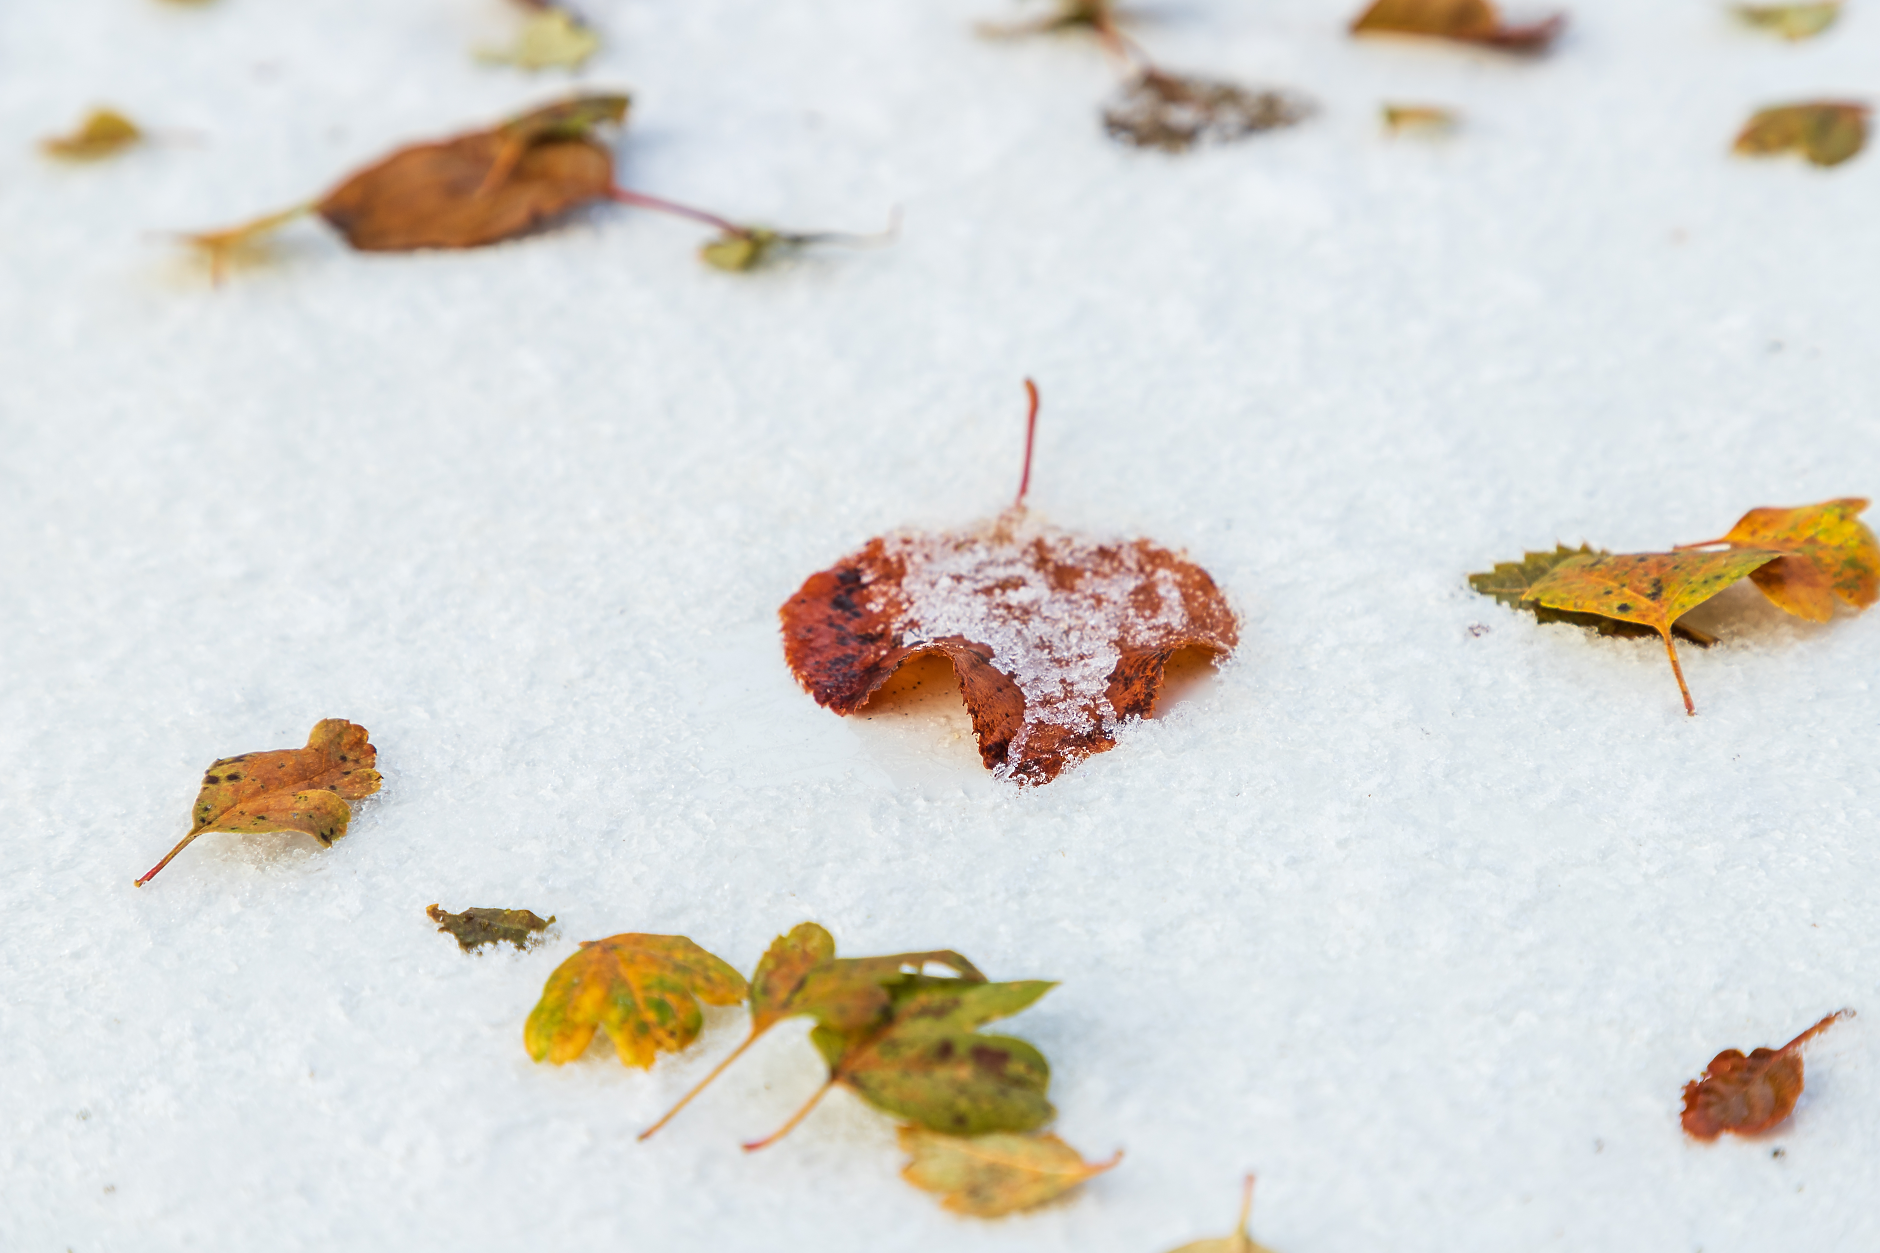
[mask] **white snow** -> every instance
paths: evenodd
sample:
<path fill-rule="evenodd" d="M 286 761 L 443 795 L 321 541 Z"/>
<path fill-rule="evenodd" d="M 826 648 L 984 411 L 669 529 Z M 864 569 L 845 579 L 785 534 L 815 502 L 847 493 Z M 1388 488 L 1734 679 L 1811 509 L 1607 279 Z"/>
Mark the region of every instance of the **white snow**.
<path fill-rule="evenodd" d="M 697 226 L 609 207 L 544 236 L 480 253 L 360 257 L 309 222 L 287 232 L 280 262 L 212 291 L 163 237 L 297 202 L 394 144 L 475 126 L 557 93 L 565 82 L 474 63 L 517 19 L 499 0 L 65 1 L 0 6 L 0 644 L 0 1247 L 16 1251 L 537 1248 L 1154 1252 L 1229 1228 L 1243 1170 L 1260 1172 L 1253 1234 L 1280 1253 L 1865 1250 L 1880 1247 L 1880 952 L 1875 679 L 1880 615 L 1809 626 L 1739 588 L 1709 613 L 1726 644 L 1683 653 L 1700 716 L 1685 717 L 1660 646 L 1536 624 L 1468 591 L 1463 575 L 1560 539 L 1627 550 L 1716 535 L 1747 508 L 1880 492 L 1880 151 L 1832 171 L 1728 157 L 1730 136 L 1755 106 L 1880 87 L 1880 6 L 1856 0 L 1828 36 L 1795 46 L 1738 28 L 1711 0 L 1573 0 L 1570 32 L 1545 61 L 1343 35 L 1358 0 L 1155 3 L 1139 37 L 1173 69 L 1309 91 L 1323 111 L 1301 128 L 1179 158 L 1115 147 L 1096 120 L 1112 82 L 1096 49 L 1075 39 L 989 44 L 970 32 L 1004 0 L 585 0 L 608 44 L 579 82 L 636 93 L 621 160 L 629 185 L 790 229 L 874 229 L 902 205 L 900 241 L 733 277 L 699 265 Z M 796 689 L 781 659 L 774 611 L 807 574 L 893 527 L 955 527 L 1009 500 L 1021 448 L 1023 375 L 1045 393 L 1031 506 L 1064 528 L 1148 536 L 1204 564 L 1243 614 L 1239 658 L 1192 697 L 1045 788 L 988 778 L 956 713 L 838 720 Z M 774 935 L 811 918 L 852 954 L 954 946 L 996 977 L 1063 981 L 1009 1027 L 1051 1057 L 1060 1133 L 1089 1156 L 1128 1155 L 1067 1205 L 992 1224 L 956 1219 L 900 1180 L 890 1121 L 839 1095 L 776 1149 L 745 1156 L 819 1081 L 802 1029 L 780 1030 L 654 1141 L 633 1136 L 742 1035 L 738 1012 L 717 1011 L 696 1050 L 642 1074 L 600 1049 L 559 1070 L 527 1059 L 520 1029 L 550 969 L 581 940 L 629 930 L 685 934 L 747 971 Z M 272 837 L 204 836 L 144 890 L 130 883 L 183 833 L 200 771 L 217 756 L 296 745 L 326 716 L 368 726 L 387 782 L 330 852 Z M 1864 1011 L 1815 1043 L 1797 1115 L 1770 1139 L 1691 1145 L 1676 1127 L 1680 1088 L 1720 1048 L 1776 1044 L 1843 1004 Z M 167 140 L 100 167 L 52 167 L 30 147 L 98 101 L 119 105 Z M 549 944 L 469 959 L 423 915 L 432 901 L 558 914 Z M 1453 104 L 1467 120 L 1450 141 L 1386 138 L 1381 102 Z"/>

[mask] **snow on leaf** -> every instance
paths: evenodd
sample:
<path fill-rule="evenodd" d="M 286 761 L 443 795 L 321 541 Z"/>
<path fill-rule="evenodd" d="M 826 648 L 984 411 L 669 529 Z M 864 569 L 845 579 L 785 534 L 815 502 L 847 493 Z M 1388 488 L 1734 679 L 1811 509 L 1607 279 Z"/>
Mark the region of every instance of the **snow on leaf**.
<path fill-rule="evenodd" d="M 1686 1084 L 1681 1122 L 1686 1133 L 1697 1139 L 1712 1140 L 1724 1132 L 1751 1136 L 1775 1127 L 1789 1117 L 1805 1085 L 1800 1048 L 1839 1019 L 1854 1016 L 1853 1009 L 1843 1009 L 1820 1020 L 1779 1049 L 1757 1048 L 1747 1056 L 1734 1048 L 1719 1053 L 1710 1063 L 1702 1077 Z"/>
<path fill-rule="evenodd" d="M 1294 125 L 1311 115 L 1311 104 L 1291 93 L 1274 90 L 1251 90 L 1229 82 L 1179 75 L 1147 67 L 1127 80 L 1103 111 L 1104 128 L 1111 138 L 1139 147 L 1153 147 L 1169 152 L 1183 152 L 1200 142 L 1229 143 L 1259 132 Z"/>
<path fill-rule="evenodd" d="M 1212 578 L 1199 566 L 1146 540 L 1092 540 L 1049 526 L 1023 507 L 1030 466 L 1030 436 L 1018 503 L 990 521 L 955 532 L 902 532 L 876 538 L 830 568 L 812 575 L 780 610 L 786 659 L 801 685 L 822 705 L 841 715 L 853 714 L 908 659 L 927 654 L 945 656 L 955 670 L 986 768 L 1022 783 L 1049 783 L 1068 765 L 1114 746 L 1119 725 L 1152 712 L 1169 656 L 1189 647 L 1223 658 L 1238 644 L 1236 618 Z"/>
<path fill-rule="evenodd" d="M 1765 507 L 1749 510 L 1719 542 L 1737 547 L 1773 550 L 1787 554 L 1753 571 L 1750 577 L 1769 599 L 1789 613 L 1819 623 L 1832 619 L 1836 597 L 1861 611 L 1880 599 L 1880 542 L 1858 516 L 1870 503 L 1862 498 L 1842 498 L 1815 505 L 1792 508 Z M 1707 544 L 1681 546 L 1689 549 Z"/>
<path fill-rule="evenodd" d="M 1033 1208 L 1058 1198 L 1090 1178 L 1116 1166 L 1123 1156 L 1120 1150 L 1108 1161 L 1093 1164 L 1055 1135 L 998 1133 L 968 1138 L 941 1134 L 906 1124 L 897 1131 L 898 1144 L 912 1159 L 901 1173 L 913 1186 L 942 1195 L 942 1207 L 956 1213 L 989 1218 Z"/>
<path fill-rule="evenodd" d="M 311 835 L 327 846 L 346 833 L 351 811 L 346 803 L 378 792 L 382 779 L 374 767 L 377 754 L 365 728 L 343 719 L 325 719 L 314 725 L 305 748 L 254 752 L 215 761 L 206 773 L 195 804 L 191 830 L 156 866 L 135 882 L 140 886 L 149 881 L 198 836 L 209 831 L 247 833 L 297 831 Z"/>
<path fill-rule="evenodd" d="M 1671 628 L 1677 618 L 1781 554 L 1772 550 L 1744 548 L 1721 553 L 1691 552 L 1575 555 L 1560 563 L 1532 585 L 1522 598 L 1555 608 L 1601 615 L 1650 626 L 1662 637 L 1688 713 L 1696 711 L 1677 656 Z"/>
<path fill-rule="evenodd" d="M 1572 557 L 1605 553 L 1583 544 L 1577 549 L 1558 544 L 1553 551 L 1528 551 L 1521 562 L 1497 562 L 1491 571 L 1468 575 L 1472 589 L 1516 610 L 1531 612 L 1540 623 L 1562 622 L 1596 629 L 1600 635 L 1630 638 L 1654 637 L 1658 633 L 1649 626 L 1599 615 L 1558 609 L 1523 599 L 1529 589 L 1555 567 Z M 1682 623 L 1673 623 L 1673 634 L 1701 647 L 1708 647 L 1718 642 L 1718 637 Z"/>
<path fill-rule="evenodd" d="M 1822 101 L 1791 104 L 1763 109 L 1752 116 L 1735 139 L 1733 149 L 1739 155 L 1768 156 L 1797 151 L 1813 164 L 1827 168 L 1845 162 L 1862 151 L 1867 139 L 1870 108 L 1865 103 L 1845 101 Z"/>
<path fill-rule="evenodd" d="M 438 931 L 453 935 L 464 952 L 470 952 L 487 943 L 508 942 L 521 949 L 540 939 L 539 933 L 556 921 L 554 915 L 545 920 L 529 910 L 472 907 L 460 913 L 449 913 L 435 903 L 426 908 L 427 916 L 439 924 Z"/>
<path fill-rule="evenodd" d="M 599 49 L 601 41 L 597 33 L 569 11 L 552 5 L 540 8 L 527 18 L 513 43 L 502 49 L 481 49 L 476 58 L 486 63 L 511 65 L 531 71 L 553 68 L 577 69 Z"/>
<path fill-rule="evenodd" d="M 889 986 L 930 964 L 948 967 L 962 980 L 984 982 L 984 977 L 966 958 L 948 949 L 865 958 L 836 959 L 834 940 L 818 923 L 804 922 L 773 941 L 750 980 L 751 1028 L 745 1040 L 638 1138 L 645 1140 L 669 1121 L 765 1033 L 785 1018 L 807 1014 L 822 1025 L 846 1032 L 864 1029 L 880 1021 L 890 1009 Z"/>
<path fill-rule="evenodd" d="M 598 1029 L 607 1031 L 624 1065 L 650 1069 L 658 1052 L 677 1052 L 694 1042 L 702 1026 L 702 1004 L 732 1006 L 746 999 L 746 980 L 727 964 L 684 937 L 627 933 L 587 942 L 552 973 L 525 1026 L 525 1046 L 535 1060 L 563 1064 L 582 1055 Z"/>
<path fill-rule="evenodd" d="M 67 135 L 44 138 L 40 144 L 41 150 L 50 156 L 70 160 L 95 160 L 116 155 L 141 142 L 145 137 L 143 131 L 130 119 L 118 111 L 108 108 L 98 108 L 90 112 L 77 129 Z"/>
<path fill-rule="evenodd" d="M 1828 0 L 1824 2 L 1777 4 L 1739 4 L 1733 9 L 1737 16 L 1747 24 L 1794 41 L 1816 36 L 1835 23 L 1841 12 L 1841 0 Z"/>
<path fill-rule="evenodd" d="M 1492 46 L 1513 51 L 1537 52 L 1546 48 L 1564 28 L 1565 15 L 1557 15 L 1521 26 L 1506 25 L 1492 0 L 1377 0 L 1350 24 L 1353 34 L 1381 33 L 1418 35 Z"/>
<path fill-rule="evenodd" d="M 1171 1253 L 1272 1253 L 1266 1247 L 1253 1241 L 1248 1232 L 1254 1182 L 1254 1176 L 1250 1174 L 1245 1177 L 1239 1217 L 1235 1231 L 1227 1236 L 1193 1241 L 1169 1252 Z"/>

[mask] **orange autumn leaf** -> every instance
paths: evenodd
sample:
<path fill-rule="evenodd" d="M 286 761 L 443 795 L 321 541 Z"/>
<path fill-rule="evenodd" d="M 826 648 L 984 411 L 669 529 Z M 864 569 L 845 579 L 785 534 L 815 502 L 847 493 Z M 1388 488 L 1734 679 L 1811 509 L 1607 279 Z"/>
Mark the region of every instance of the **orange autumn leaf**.
<path fill-rule="evenodd" d="M 855 713 L 905 661 L 936 654 L 953 664 L 984 763 L 994 774 L 1026 783 L 1048 783 L 1070 764 L 1113 747 L 1118 726 L 1151 713 L 1169 656 L 1190 647 L 1224 658 L 1238 643 L 1236 618 L 1213 579 L 1201 567 L 1145 539 L 1095 541 L 1052 527 L 1023 505 L 1029 472 L 1029 436 L 1026 469 L 1017 504 L 995 518 L 958 531 L 896 533 L 878 538 L 807 580 L 780 610 L 786 659 L 801 684 L 820 704 L 841 715 Z"/>
<path fill-rule="evenodd" d="M 1880 598 L 1880 544 L 1873 531 L 1857 518 L 1870 502 L 1861 498 L 1842 498 L 1815 505 L 1792 508 L 1761 507 L 1748 512 L 1719 540 L 1680 547 L 1699 548 L 1722 542 L 1734 547 L 1772 550 L 1786 554 L 1753 571 L 1750 577 L 1771 601 L 1791 614 L 1820 623 L 1832 619 L 1836 597 L 1862 611 Z"/>
<path fill-rule="evenodd" d="M 364 728 L 343 719 L 326 719 L 314 725 L 305 748 L 249 753 L 215 761 L 207 771 L 194 808 L 194 821 L 189 832 L 156 866 L 135 882 L 139 887 L 150 880 L 199 835 L 211 831 L 252 833 L 296 830 L 313 836 L 326 846 L 345 834 L 351 813 L 346 802 L 378 792 L 382 780 L 375 768 L 376 752 Z"/>
<path fill-rule="evenodd" d="M 1723 552 L 1680 551 L 1667 553 L 1591 554 L 1570 558 L 1553 568 L 1521 597 L 1550 607 L 1639 623 L 1660 632 L 1688 713 L 1696 713 L 1671 634 L 1676 619 L 1781 554 L 1770 549 L 1742 548 Z"/>
<path fill-rule="evenodd" d="M 1746 1057 L 1739 1049 L 1724 1050 L 1712 1060 L 1701 1079 L 1686 1083 L 1681 1123 L 1687 1135 L 1709 1141 L 1726 1132 L 1751 1136 L 1775 1127 L 1790 1116 L 1805 1085 L 1800 1048 L 1841 1018 L 1854 1016 L 1853 1009 L 1843 1009 L 1820 1020 L 1779 1049 L 1757 1048 Z"/>
<path fill-rule="evenodd" d="M 1492 0 L 1377 0 L 1350 25 L 1353 34 L 1382 33 L 1419 35 L 1497 47 L 1515 51 L 1541 51 L 1563 30 L 1566 19 L 1561 13 L 1533 23 L 1517 26 L 1506 25 Z"/>
<path fill-rule="evenodd" d="M 685 937 L 628 933 L 581 943 L 580 951 L 564 961 L 551 975 L 525 1026 L 525 1046 L 533 1059 L 561 1065 L 582 1055 L 598 1030 L 606 1031 L 624 1065 L 650 1069 L 658 1052 L 678 1052 L 696 1040 L 704 1022 L 701 1005 L 728 1006 L 744 1001 L 748 985 L 738 971 Z"/>

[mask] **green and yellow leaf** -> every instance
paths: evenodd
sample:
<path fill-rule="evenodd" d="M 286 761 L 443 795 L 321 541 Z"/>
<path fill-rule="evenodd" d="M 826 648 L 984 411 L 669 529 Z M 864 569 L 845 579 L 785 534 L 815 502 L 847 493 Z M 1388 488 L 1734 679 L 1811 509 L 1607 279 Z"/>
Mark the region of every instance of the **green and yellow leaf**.
<path fill-rule="evenodd" d="M 581 943 L 581 950 L 562 963 L 551 975 L 525 1026 L 525 1044 L 533 1059 L 562 1064 L 581 1056 L 598 1030 L 604 1030 L 612 1040 L 623 1064 L 649 1069 L 659 1052 L 679 1052 L 697 1039 L 703 1020 L 701 1003 L 725 1007 L 745 1000 L 747 983 L 737 971 L 685 937 L 628 933 Z"/>

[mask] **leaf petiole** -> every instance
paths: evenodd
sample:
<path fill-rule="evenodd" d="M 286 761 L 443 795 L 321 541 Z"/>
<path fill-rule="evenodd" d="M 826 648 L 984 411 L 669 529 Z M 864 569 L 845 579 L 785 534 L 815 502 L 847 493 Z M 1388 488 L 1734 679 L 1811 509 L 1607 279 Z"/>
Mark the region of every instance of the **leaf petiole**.
<path fill-rule="evenodd" d="M 785 1137 L 807 1117 L 836 1083 L 837 1079 L 834 1075 L 781 1127 L 770 1135 L 759 1140 L 745 1143 L 741 1146 L 747 1152 L 759 1151 Z"/>
<path fill-rule="evenodd" d="M 1682 671 L 1674 640 L 1670 630 L 1661 630 L 1673 672 L 1679 686 L 1688 715 L 1695 716 L 1694 703 Z"/>
<path fill-rule="evenodd" d="M 670 1121 L 697 1096 L 717 1078 L 764 1033 L 759 1031 L 752 1033 L 724 1058 L 657 1121 L 638 1135 L 637 1140 L 645 1141 Z"/>

